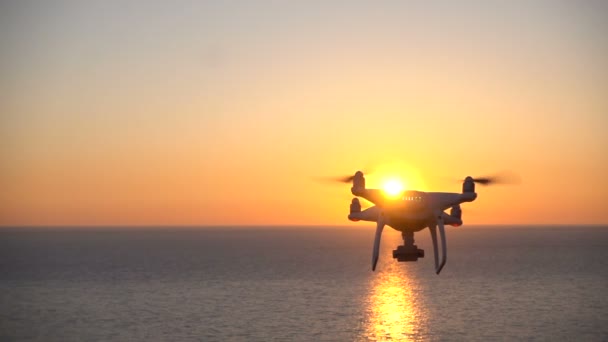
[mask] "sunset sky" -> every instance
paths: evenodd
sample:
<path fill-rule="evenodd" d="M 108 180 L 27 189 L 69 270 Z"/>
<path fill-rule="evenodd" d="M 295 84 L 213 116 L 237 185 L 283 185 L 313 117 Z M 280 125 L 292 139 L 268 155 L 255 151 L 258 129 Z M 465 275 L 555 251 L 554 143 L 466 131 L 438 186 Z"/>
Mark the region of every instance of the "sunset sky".
<path fill-rule="evenodd" d="M 375 171 L 368 179 L 368 186 L 380 186 L 387 180 L 398 176 L 407 188 L 428 191 L 461 191 L 460 179 L 508 170 L 521 175 L 521 185 L 478 188 L 478 200 L 463 206 L 465 224 L 606 224 L 608 195 L 608 1 L 75 1 L 68 1 L 1 1 L 0 17 L 0 225 L 215 225 L 248 224 L 340 225 L 349 223 L 350 185 L 319 181 L 321 177 L 353 174 L 358 169 Z"/>

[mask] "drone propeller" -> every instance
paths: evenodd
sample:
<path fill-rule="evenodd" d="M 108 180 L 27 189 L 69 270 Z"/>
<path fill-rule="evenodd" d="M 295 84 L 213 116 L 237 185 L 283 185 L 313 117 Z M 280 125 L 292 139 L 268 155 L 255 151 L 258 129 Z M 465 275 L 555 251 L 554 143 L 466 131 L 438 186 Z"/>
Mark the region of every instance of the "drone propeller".
<path fill-rule="evenodd" d="M 337 182 L 347 183 L 351 183 L 353 181 L 354 177 L 354 175 L 352 175 L 348 176 L 334 177 L 330 178 L 330 179 Z"/>
<path fill-rule="evenodd" d="M 473 182 L 483 185 L 489 185 L 493 183 L 496 183 L 497 180 L 495 178 L 491 177 L 483 177 L 479 178 L 473 178 Z"/>
<path fill-rule="evenodd" d="M 350 183 L 354 180 L 354 176 L 350 176 L 326 177 L 314 177 L 313 179 L 319 182 L 330 183 Z"/>
<path fill-rule="evenodd" d="M 502 172 L 493 176 L 485 177 L 472 178 L 473 182 L 486 186 L 486 185 L 505 184 L 518 184 L 522 182 L 520 176 L 512 172 Z"/>
<path fill-rule="evenodd" d="M 332 177 L 325 177 L 317 178 L 318 180 L 325 181 L 333 182 L 348 183 L 352 183 L 355 177 L 354 173 L 353 175 L 344 176 Z M 362 172 L 363 174 L 363 171 L 356 171 L 358 172 Z"/>

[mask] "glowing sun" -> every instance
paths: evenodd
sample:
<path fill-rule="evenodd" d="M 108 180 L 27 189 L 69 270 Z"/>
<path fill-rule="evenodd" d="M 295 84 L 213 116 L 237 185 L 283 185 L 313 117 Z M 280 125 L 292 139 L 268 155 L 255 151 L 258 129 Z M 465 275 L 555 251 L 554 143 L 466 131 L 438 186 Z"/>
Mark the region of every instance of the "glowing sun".
<path fill-rule="evenodd" d="M 403 183 L 396 179 L 392 179 L 385 182 L 383 188 L 384 192 L 388 195 L 392 197 L 399 196 L 397 195 L 401 194 L 404 189 Z"/>

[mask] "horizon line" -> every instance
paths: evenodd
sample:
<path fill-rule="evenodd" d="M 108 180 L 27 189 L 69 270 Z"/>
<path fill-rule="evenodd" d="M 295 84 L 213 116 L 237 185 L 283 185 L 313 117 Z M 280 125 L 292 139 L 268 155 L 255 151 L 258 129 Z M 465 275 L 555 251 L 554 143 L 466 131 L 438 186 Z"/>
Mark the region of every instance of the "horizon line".
<path fill-rule="evenodd" d="M 26 229 L 30 228 L 39 229 L 48 229 L 59 228 L 63 229 L 84 228 L 89 229 L 102 228 L 115 229 L 119 228 L 138 229 L 164 229 L 168 228 L 177 229 L 181 228 L 192 229 L 226 228 L 229 229 L 239 228 L 256 229 L 264 228 L 268 229 L 287 228 L 314 228 L 318 229 L 327 228 L 356 229 L 367 229 L 375 225 L 350 225 L 346 224 L 342 225 L 332 224 L 195 224 L 178 224 L 174 225 L 170 224 L 109 224 L 105 225 L 101 224 L 88 224 L 80 225 L 76 224 L 58 225 L 0 225 L 0 229 Z M 587 227 L 608 228 L 608 223 L 563 224 L 542 223 L 526 224 L 521 223 L 513 224 L 507 224 L 497 223 L 495 224 L 469 224 L 452 228 L 452 230 L 459 230 L 465 228 L 494 227 L 498 228 L 503 227 L 533 227 L 544 228 L 551 227 L 558 228 L 581 227 Z"/>

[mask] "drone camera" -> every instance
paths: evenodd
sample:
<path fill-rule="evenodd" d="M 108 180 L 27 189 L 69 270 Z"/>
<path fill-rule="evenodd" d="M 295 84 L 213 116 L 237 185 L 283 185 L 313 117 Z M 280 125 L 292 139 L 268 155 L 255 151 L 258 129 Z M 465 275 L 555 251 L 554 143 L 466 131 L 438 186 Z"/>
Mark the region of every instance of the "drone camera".
<path fill-rule="evenodd" d="M 424 250 L 418 249 L 416 245 L 410 246 L 402 246 L 397 246 L 397 249 L 393 250 L 393 258 L 400 262 L 416 261 L 420 258 L 424 258 Z"/>

